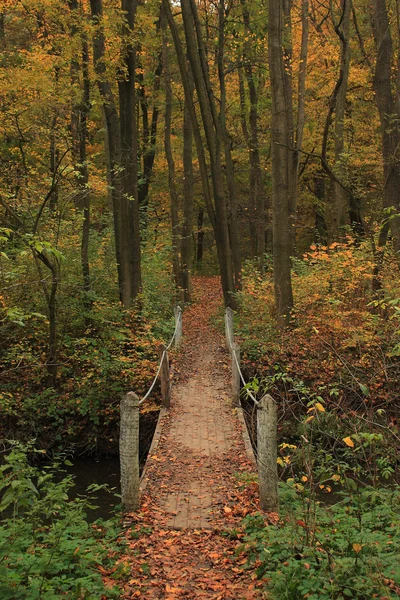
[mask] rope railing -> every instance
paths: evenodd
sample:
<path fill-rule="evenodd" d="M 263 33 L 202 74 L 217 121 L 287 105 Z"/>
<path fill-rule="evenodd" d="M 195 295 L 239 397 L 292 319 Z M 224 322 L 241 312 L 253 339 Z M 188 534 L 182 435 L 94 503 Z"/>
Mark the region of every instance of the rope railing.
<path fill-rule="evenodd" d="M 180 338 L 182 334 L 182 309 L 178 306 L 175 310 L 175 319 L 176 323 L 174 332 L 172 337 L 169 343 L 162 352 L 159 365 L 156 374 L 150 387 L 147 392 L 139 402 L 139 406 L 145 402 L 145 401 L 150 395 L 156 383 L 161 371 L 163 363 L 165 358 L 168 358 L 168 352 L 172 345 L 175 339 L 176 341 L 176 347 L 179 347 L 180 342 Z"/>
<path fill-rule="evenodd" d="M 150 395 L 153 390 L 159 375 L 161 380 L 161 391 L 163 411 L 170 407 L 170 381 L 168 352 L 174 342 L 177 349 L 179 349 L 182 335 L 182 309 L 178 306 L 174 309 L 175 329 L 172 337 L 167 346 L 162 345 L 158 348 L 160 360 L 159 367 L 150 387 L 141 401 L 135 392 L 128 392 L 121 401 L 120 420 L 120 439 L 119 443 L 120 453 L 121 491 L 122 503 L 127 510 L 133 511 L 138 509 L 140 493 L 139 444 L 140 406 Z"/>
<path fill-rule="evenodd" d="M 240 401 L 240 381 L 244 385 L 247 396 L 254 404 L 257 415 L 257 449 L 255 454 L 258 467 L 260 498 L 261 509 L 268 512 L 276 511 L 278 507 L 277 445 L 277 407 L 275 401 L 269 394 L 266 394 L 258 401 L 249 389 L 240 367 L 240 346 L 234 342 L 233 311 L 228 307 L 225 312 L 225 324 L 226 346 L 231 355 L 232 363 L 232 406 L 237 409 L 240 415 L 243 410 Z"/>
<path fill-rule="evenodd" d="M 225 322 L 226 340 L 227 348 L 231 355 L 233 363 L 236 367 L 237 370 L 236 377 L 233 371 L 233 386 L 239 384 L 239 395 L 240 393 L 240 379 L 242 382 L 248 398 L 250 398 L 257 406 L 259 402 L 248 388 L 240 366 L 239 359 L 240 353 L 234 339 L 233 320 L 233 311 L 228 307 L 225 312 Z M 234 397 L 237 395 L 237 390 L 233 390 Z"/>

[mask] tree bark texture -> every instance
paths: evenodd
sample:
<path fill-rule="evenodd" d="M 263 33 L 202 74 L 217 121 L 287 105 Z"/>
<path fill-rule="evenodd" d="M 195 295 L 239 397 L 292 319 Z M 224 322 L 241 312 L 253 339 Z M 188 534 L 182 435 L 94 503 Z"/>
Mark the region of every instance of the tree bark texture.
<path fill-rule="evenodd" d="M 193 238 L 192 234 L 193 228 L 194 200 L 194 185 L 193 162 L 193 128 L 187 102 L 185 99 L 184 110 L 183 135 L 183 165 L 184 175 L 183 188 L 184 192 L 183 209 L 182 239 L 181 246 L 181 282 L 183 290 L 183 298 L 184 302 L 191 302 L 191 275 L 193 267 Z M 191 93 L 193 102 L 193 94 L 194 88 L 191 79 Z"/>
<path fill-rule="evenodd" d="M 245 39 L 243 49 L 243 55 L 244 71 L 249 93 L 250 106 L 249 115 L 249 134 L 247 138 L 249 153 L 250 177 L 250 230 L 252 250 L 252 255 L 257 258 L 257 262 L 260 272 L 263 272 L 264 268 L 265 234 L 265 192 L 263 175 L 260 162 L 259 141 L 259 133 L 258 94 L 256 76 L 253 65 L 256 58 L 252 44 L 252 32 L 248 4 L 245 0 L 241 0 L 241 6 L 243 22 L 245 29 Z"/>
<path fill-rule="evenodd" d="M 168 46 L 168 41 L 166 35 L 164 15 L 161 14 L 162 48 L 165 95 L 165 115 L 164 146 L 168 169 L 168 179 L 170 198 L 171 230 L 172 234 L 172 258 L 173 272 L 176 289 L 179 291 L 181 287 L 180 248 L 180 238 L 179 209 L 178 204 L 179 200 L 177 191 L 175 167 L 171 144 L 172 97 L 171 76 L 170 72 Z"/>
<path fill-rule="evenodd" d="M 351 0 L 343 0 L 342 7 L 342 11 L 339 24 L 334 22 L 335 30 L 340 39 L 341 44 L 340 67 L 340 74 L 341 82 L 336 96 L 335 115 L 335 171 L 340 180 L 346 181 L 346 171 L 345 162 L 343 158 L 344 144 L 344 126 L 346 99 L 350 66 L 350 34 Z M 339 238 L 343 232 L 343 227 L 348 223 L 349 205 L 349 195 L 343 187 L 338 181 L 333 181 L 333 206 L 331 224 L 332 232 L 330 238 L 335 239 Z"/>
<path fill-rule="evenodd" d="M 215 235 L 224 300 L 226 305 L 236 309 L 237 302 L 234 295 L 235 290 L 232 263 L 232 256 L 230 244 L 225 194 L 222 175 L 221 152 L 220 140 L 224 138 L 216 108 L 215 99 L 211 87 L 196 4 L 193 0 L 182 0 L 181 4 L 187 50 L 197 94 L 210 160 L 210 167 L 215 209 Z"/>
<path fill-rule="evenodd" d="M 384 166 L 383 207 L 386 211 L 386 218 L 390 218 L 390 227 L 392 234 L 395 251 L 400 252 L 400 219 L 398 215 L 400 208 L 400 138 L 398 106 L 392 90 L 393 78 L 392 72 L 393 50 L 393 45 L 387 7 L 386 0 L 372 0 L 372 22 L 377 54 L 374 78 L 374 89 L 381 123 L 382 151 Z M 386 241 L 387 229 L 382 227 L 382 234 L 379 240 L 379 245 L 384 245 Z"/>
<path fill-rule="evenodd" d="M 89 251 L 90 229 L 90 203 L 89 176 L 87 164 L 87 144 L 88 134 L 87 121 L 90 110 L 90 86 L 89 63 L 89 51 L 87 37 L 83 34 L 80 44 L 81 48 L 81 60 L 73 58 L 71 64 L 71 75 L 73 85 L 77 86 L 79 82 L 79 70 L 82 74 L 82 83 L 81 100 L 73 106 L 71 118 L 72 150 L 75 167 L 78 191 L 75 203 L 82 212 L 83 216 L 81 247 L 81 261 L 84 291 L 89 292 L 91 287 L 90 276 Z M 79 8 L 78 0 L 69 0 L 70 9 L 77 15 Z M 70 32 L 74 36 L 79 35 L 74 24 Z"/>
<path fill-rule="evenodd" d="M 95 30 L 93 41 L 93 57 L 98 86 L 106 122 L 108 156 L 113 210 L 116 253 L 120 298 L 124 308 L 129 308 L 132 304 L 141 288 L 139 213 L 137 198 L 137 149 L 135 119 L 135 91 L 134 87 L 135 51 L 129 38 L 133 28 L 137 0 L 122 0 L 122 8 L 126 12 L 124 60 L 126 69 L 126 77 L 118 82 L 120 113 L 119 117 L 110 82 L 106 79 L 105 50 L 105 39 L 102 23 L 102 0 L 90 0 Z"/>
<path fill-rule="evenodd" d="M 122 196 L 120 201 L 121 209 L 121 229 L 122 235 L 121 244 L 123 273 L 123 305 L 128 308 L 137 297 L 141 289 L 141 269 L 140 224 L 137 180 L 138 182 L 137 153 L 138 155 L 136 121 L 134 117 L 136 109 L 135 73 L 136 67 L 136 53 L 133 41 L 133 34 L 137 4 L 137 0 L 122 0 L 121 7 L 125 14 L 126 21 L 123 28 L 124 40 L 124 52 L 125 76 L 118 81 L 120 115 L 121 169 Z"/>
<path fill-rule="evenodd" d="M 292 112 L 291 88 L 288 88 L 283 43 L 283 0 L 269 0 L 269 58 L 272 99 L 272 184 L 273 218 L 273 249 L 274 285 L 277 319 L 282 324 L 287 324 L 290 319 L 290 313 L 293 306 L 293 299 L 291 281 L 291 269 L 290 254 L 291 250 L 290 213 L 292 186 L 292 137 L 291 124 L 293 123 Z"/>
<path fill-rule="evenodd" d="M 218 73 L 220 92 L 220 101 L 219 118 L 223 140 L 226 169 L 226 176 L 229 198 L 229 213 L 228 217 L 229 230 L 235 281 L 235 286 L 237 290 L 241 289 L 241 266 L 240 239 L 238 225 L 238 200 L 231 149 L 232 144 L 227 125 L 226 108 L 226 93 L 225 70 L 224 56 L 225 40 L 225 0 L 219 0 L 218 11 L 218 46 L 217 57 Z"/>

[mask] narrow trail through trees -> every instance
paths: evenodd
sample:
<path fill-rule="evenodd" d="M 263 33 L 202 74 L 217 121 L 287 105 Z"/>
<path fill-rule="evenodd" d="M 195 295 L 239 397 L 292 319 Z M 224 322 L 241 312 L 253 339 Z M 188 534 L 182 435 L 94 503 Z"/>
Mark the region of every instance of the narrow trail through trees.
<path fill-rule="evenodd" d="M 230 390 L 227 365 L 228 360 L 223 345 L 223 337 L 211 326 L 222 301 L 220 285 L 216 278 L 197 278 L 194 283 L 195 303 L 184 312 L 184 346 L 178 361 L 178 382 L 172 390 L 172 407 L 165 419 L 157 451 L 148 458 L 147 485 L 139 513 L 130 515 L 132 522 L 127 532 L 130 554 L 123 559 L 131 565 L 131 575 L 124 598 L 165 598 L 171 600 L 176 598 L 253 599 L 261 597 L 256 587 L 260 584 L 250 570 L 243 570 L 244 558 L 237 550 L 240 540 L 240 521 L 247 514 L 258 509 L 257 486 L 248 482 L 248 473 L 253 470 L 248 459 L 236 414 L 230 407 Z"/>

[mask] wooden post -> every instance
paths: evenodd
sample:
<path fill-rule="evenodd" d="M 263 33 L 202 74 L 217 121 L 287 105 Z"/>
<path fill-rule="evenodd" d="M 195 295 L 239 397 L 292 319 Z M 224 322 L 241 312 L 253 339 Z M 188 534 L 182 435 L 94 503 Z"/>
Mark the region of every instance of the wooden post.
<path fill-rule="evenodd" d="M 225 313 L 225 326 L 226 344 L 226 348 L 231 354 L 232 348 L 234 341 L 233 318 L 233 312 L 231 308 L 227 306 Z"/>
<path fill-rule="evenodd" d="M 232 406 L 235 407 L 240 406 L 240 375 L 238 365 L 240 365 L 240 348 L 238 344 L 234 343 L 233 342 L 232 349 L 231 359 L 232 363 Z"/>
<path fill-rule="evenodd" d="M 170 408 L 170 382 L 169 363 L 168 352 L 166 352 L 162 364 L 160 373 L 161 385 L 162 405 L 166 408 Z M 161 362 L 164 351 L 166 351 L 166 345 L 161 344 L 158 349 L 159 357 Z"/>
<path fill-rule="evenodd" d="M 120 409 L 120 437 L 119 442 L 121 483 L 122 503 L 127 510 L 134 511 L 139 508 L 139 398 L 135 393 L 130 392 L 122 398 Z"/>
<path fill-rule="evenodd" d="M 278 485 L 277 462 L 277 410 L 276 403 L 268 393 L 261 400 L 257 407 L 257 454 L 259 478 L 259 485 L 261 509 L 266 512 L 278 512 Z"/>
<path fill-rule="evenodd" d="M 176 330 L 175 343 L 175 347 L 178 351 L 180 349 L 182 336 L 182 310 L 180 306 L 176 306 L 174 310 L 175 324 Z"/>

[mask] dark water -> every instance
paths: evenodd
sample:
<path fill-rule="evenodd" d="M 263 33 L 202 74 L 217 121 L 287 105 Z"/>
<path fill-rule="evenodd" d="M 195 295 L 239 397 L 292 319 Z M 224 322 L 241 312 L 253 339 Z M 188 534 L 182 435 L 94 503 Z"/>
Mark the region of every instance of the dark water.
<path fill-rule="evenodd" d="M 79 495 L 87 495 L 87 487 L 93 484 L 101 485 L 106 484 L 110 490 L 103 489 L 89 494 L 90 498 L 94 498 L 92 504 L 98 506 L 98 508 L 88 511 L 88 520 L 93 521 L 100 518 L 105 519 L 111 518 L 115 513 L 116 506 L 120 504 L 120 498 L 114 494 L 120 494 L 120 469 L 118 456 L 112 456 L 110 457 L 103 457 L 98 459 L 89 457 L 73 461 L 73 466 L 66 469 L 67 473 L 73 475 L 75 484 L 70 493 L 71 497 L 76 497 Z"/>
<path fill-rule="evenodd" d="M 106 456 L 101 458 L 89 457 L 84 457 L 77 459 L 70 459 L 74 466 L 66 468 L 67 473 L 73 475 L 75 479 L 75 484 L 71 491 L 71 496 L 86 495 L 87 487 L 93 484 L 101 485 L 105 484 L 109 487 L 111 491 L 103 490 L 99 490 L 89 495 L 96 498 L 93 502 L 98 508 L 88 511 L 88 520 L 93 521 L 99 518 L 106 519 L 110 518 L 115 514 L 115 510 L 120 504 L 120 498 L 115 494 L 120 494 L 120 468 L 118 456 Z M 145 464 L 154 434 L 158 419 L 158 411 L 140 414 L 139 441 L 139 451 L 140 473 L 141 474 Z"/>

